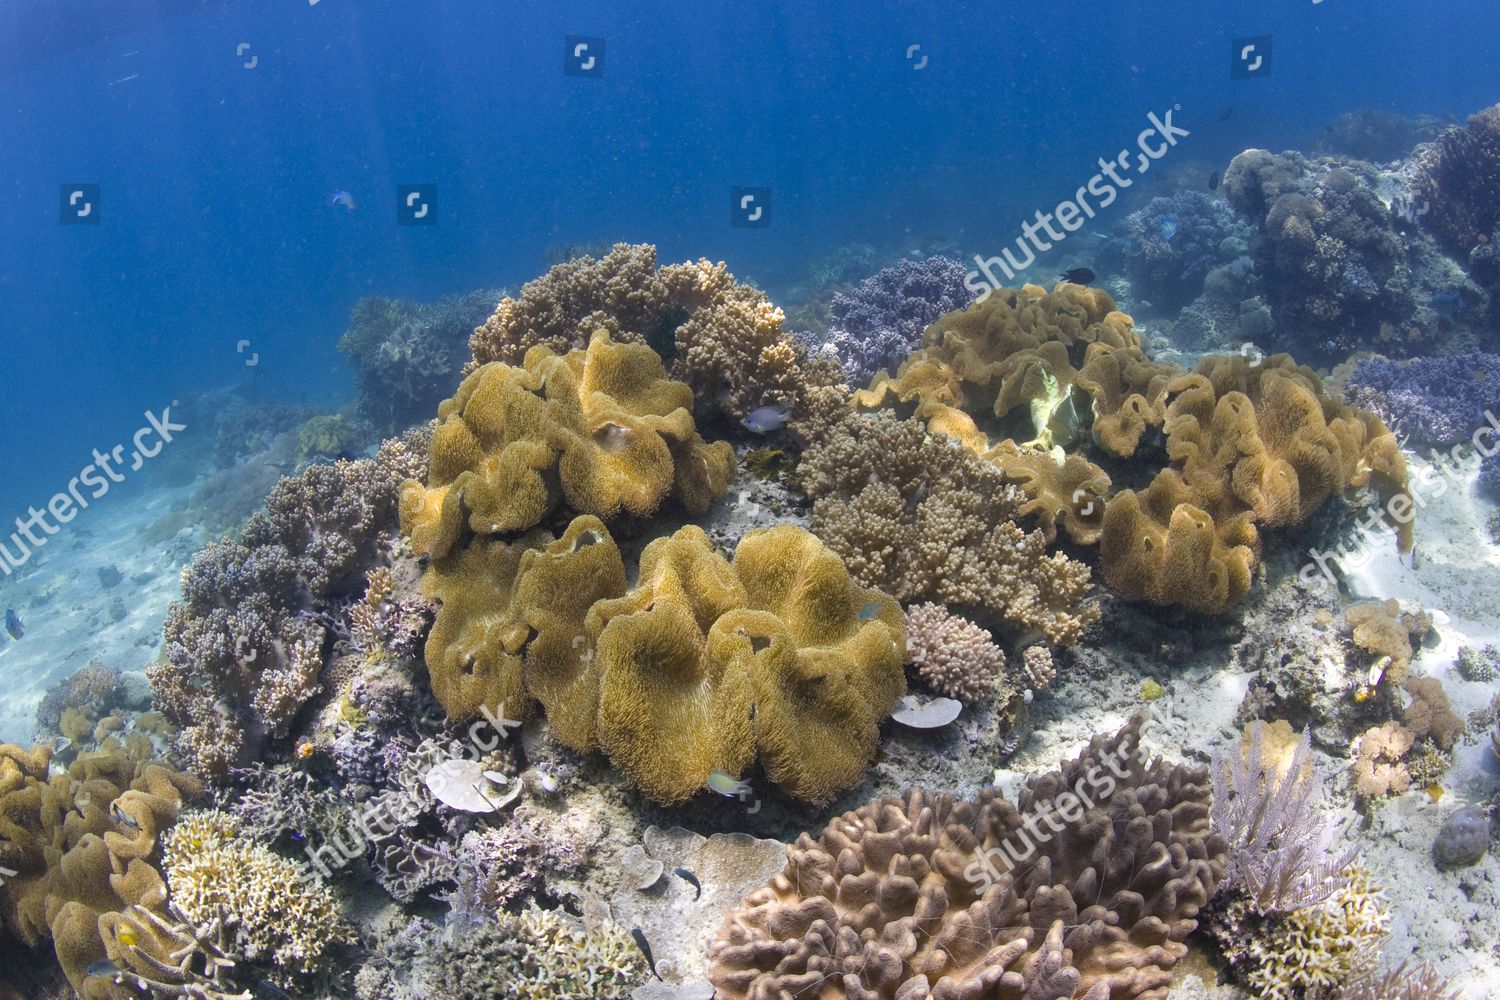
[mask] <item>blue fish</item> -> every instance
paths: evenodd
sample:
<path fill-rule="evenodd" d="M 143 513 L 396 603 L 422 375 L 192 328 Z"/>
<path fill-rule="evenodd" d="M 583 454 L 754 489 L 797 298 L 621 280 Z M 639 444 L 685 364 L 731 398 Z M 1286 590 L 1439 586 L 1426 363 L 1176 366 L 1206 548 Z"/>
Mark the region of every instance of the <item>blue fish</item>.
<path fill-rule="evenodd" d="M 89 977 L 117 976 L 121 971 L 118 965 L 108 958 L 103 958 L 89 965 L 85 970 L 85 975 Z"/>
<path fill-rule="evenodd" d="M 338 205 L 343 207 L 348 210 L 354 210 L 356 207 L 356 203 L 350 194 L 342 189 L 331 194 L 330 205 Z"/>
<path fill-rule="evenodd" d="M 20 640 L 24 635 L 24 625 L 17 612 L 13 608 L 6 611 L 5 622 L 5 627 L 7 632 L 13 640 Z"/>
<path fill-rule="evenodd" d="M 743 427 L 757 434 L 766 434 L 778 430 L 785 425 L 788 409 L 781 407 L 768 405 L 757 408 L 741 421 Z"/>
<path fill-rule="evenodd" d="M 1176 220 L 1167 216 L 1161 220 L 1158 226 L 1158 229 L 1161 240 L 1165 243 L 1169 243 L 1178 231 L 1178 224 Z"/>
<path fill-rule="evenodd" d="M 1449 290 L 1437 292 L 1431 297 L 1430 304 L 1433 310 L 1447 316 L 1455 316 L 1463 309 L 1463 300 L 1456 292 Z"/>

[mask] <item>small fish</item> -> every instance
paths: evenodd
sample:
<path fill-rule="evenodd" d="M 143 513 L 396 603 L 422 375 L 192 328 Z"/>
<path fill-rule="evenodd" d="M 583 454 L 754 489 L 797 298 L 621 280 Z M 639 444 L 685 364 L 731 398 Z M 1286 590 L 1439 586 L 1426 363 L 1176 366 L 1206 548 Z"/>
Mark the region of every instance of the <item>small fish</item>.
<path fill-rule="evenodd" d="M 134 930 L 128 927 L 121 927 L 116 934 L 116 940 L 121 944 L 127 947 L 134 947 L 137 943 L 137 936 Z"/>
<path fill-rule="evenodd" d="M 707 783 L 709 789 L 725 797 L 738 797 L 751 791 L 749 783 L 736 778 L 720 770 L 715 770 L 710 774 Z"/>
<path fill-rule="evenodd" d="M 1208 189 L 1212 191 L 1217 189 L 1221 179 L 1221 175 L 1218 171 L 1214 171 L 1210 176 L 1208 183 Z"/>
<path fill-rule="evenodd" d="M 1455 316 L 1462 310 L 1463 300 L 1457 293 L 1450 290 L 1445 290 L 1434 294 L 1429 302 L 1433 310 L 1447 316 Z"/>
<path fill-rule="evenodd" d="M 766 434 L 779 430 L 785 423 L 789 411 L 784 407 L 772 406 L 768 405 L 757 408 L 741 421 L 742 426 L 756 434 Z"/>
<path fill-rule="evenodd" d="M 660 981 L 664 981 L 657 971 L 651 949 L 642 930 L 638 928 L 632 928 L 630 933 L 632 938 L 645 957 L 652 974 Z"/>
<path fill-rule="evenodd" d="M 864 605 L 858 612 L 858 618 L 863 621 L 872 621 L 878 616 L 881 606 L 878 602 L 872 601 Z"/>
<path fill-rule="evenodd" d="M 89 977 L 101 976 L 114 976 L 119 974 L 121 970 L 114 961 L 104 958 L 93 963 L 85 969 L 85 975 Z"/>
<path fill-rule="evenodd" d="M 354 199 L 347 191 L 340 190 L 333 193 L 330 198 L 330 204 L 342 206 L 347 210 L 353 210 L 357 207 Z"/>
<path fill-rule="evenodd" d="M 757 703 L 752 702 L 749 712 L 749 721 L 753 723 L 755 721 L 757 713 Z"/>
<path fill-rule="evenodd" d="M 272 998 L 275 1000 L 293 1000 L 292 996 L 287 992 L 266 979 L 260 979 L 255 996 L 258 998 L 262 996 Z"/>
<path fill-rule="evenodd" d="M 1236 108 L 1232 106 L 1227 106 L 1220 111 L 1219 118 L 1222 121 L 1228 120 L 1233 114 Z"/>
<path fill-rule="evenodd" d="M 20 640 L 24 635 L 24 625 L 17 612 L 13 608 L 6 611 L 5 620 L 5 627 L 7 632 L 13 640 Z"/>
<path fill-rule="evenodd" d="M 1159 234 L 1162 242 L 1169 243 L 1178 231 L 1178 224 L 1176 220 L 1167 216 L 1161 220 L 1158 227 Z"/>
<path fill-rule="evenodd" d="M 110 813 L 113 819 L 121 825 L 134 830 L 140 830 L 140 823 L 132 816 L 121 809 L 117 801 L 111 803 L 110 808 Z"/>
<path fill-rule="evenodd" d="M 1064 272 L 1059 276 L 1059 280 L 1086 286 L 1092 283 L 1096 277 L 1095 273 L 1087 267 L 1079 267 Z"/>
<path fill-rule="evenodd" d="M 695 888 L 695 901 L 701 898 L 702 888 L 700 881 L 694 873 L 682 867 L 676 867 L 672 869 L 672 873 L 683 879 Z"/>

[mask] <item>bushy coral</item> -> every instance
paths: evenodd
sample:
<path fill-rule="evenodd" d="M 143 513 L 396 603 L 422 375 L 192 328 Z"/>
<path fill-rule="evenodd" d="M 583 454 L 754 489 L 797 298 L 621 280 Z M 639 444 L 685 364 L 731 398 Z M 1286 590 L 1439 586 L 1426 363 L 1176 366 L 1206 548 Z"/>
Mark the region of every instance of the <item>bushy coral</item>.
<path fill-rule="evenodd" d="M 1459 1000 L 1461 993 L 1448 979 L 1426 963 L 1411 965 L 1404 962 L 1387 972 L 1362 977 L 1338 993 L 1338 1000 Z"/>
<path fill-rule="evenodd" d="M 912 789 L 899 799 L 877 801 L 833 820 L 818 840 L 804 833 L 788 851 L 787 869 L 730 915 L 710 946 L 711 979 L 725 1000 L 767 1000 L 788 995 L 846 996 L 853 1000 L 982 995 L 1000 1000 L 1103 1000 L 1108 997 L 1162 998 L 1198 915 L 1224 871 L 1225 843 L 1208 828 L 1209 790 L 1204 770 L 1146 760 L 1139 743 L 1143 718 L 1137 717 L 1116 735 L 1096 737 L 1079 757 L 1036 779 L 1014 805 L 988 787 L 972 802 Z M 1045 818 L 1058 835 L 1036 844 L 1022 831 L 1023 817 Z M 1027 864 L 1001 872 L 988 858 L 1025 843 Z M 1075 788 L 1088 789 L 1088 805 L 1060 794 Z M 1096 780 L 1108 761 L 1120 780 Z"/>
<path fill-rule="evenodd" d="M 965 608 L 971 616 L 1017 629 L 1036 629 L 1056 643 L 1074 643 L 1099 612 L 1085 602 L 1092 581 L 1087 567 L 1059 552 L 1049 552 L 1045 533 L 1019 526 L 1038 507 L 996 467 L 924 428 L 921 422 L 880 414 L 845 417 L 805 451 L 798 471 L 805 491 L 814 499 L 813 530 L 844 559 L 854 577 L 867 586 L 883 588 L 904 602 L 935 598 Z"/>
<path fill-rule="evenodd" d="M 475 328 L 485 321 L 503 295 L 498 291 L 481 290 L 427 304 L 373 296 L 360 299 L 352 310 L 348 326 L 337 347 L 355 367 L 359 415 L 379 433 L 396 433 L 428 419 L 441 400 L 453 392 L 467 357 L 467 343 Z"/>
<path fill-rule="evenodd" d="M 1371 162 L 1392 162 L 1407 156 L 1419 144 L 1436 138 L 1445 128 L 1444 120 L 1431 115 L 1421 114 L 1409 117 L 1379 108 L 1362 107 L 1340 115 L 1323 128 L 1313 146 L 1318 151 L 1348 156 Z"/>
<path fill-rule="evenodd" d="M 949 612 L 942 606 L 931 602 L 913 605 L 906 612 L 908 658 L 923 681 L 941 694 L 965 702 L 976 702 L 1003 698 L 1006 658 L 1003 650 L 993 642 L 989 633 L 971 621 Z"/>
<path fill-rule="evenodd" d="M 725 266 L 705 260 L 657 268 L 654 246 L 617 244 L 602 258 L 583 257 L 556 266 L 522 288 L 518 298 L 506 297 L 471 339 L 470 372 L 490 362 L 521 363 L 532 346 L 545 346 L 560 354 L 584 347 L 597 331 L 604 330 L 616 343 L 646 343 L 672 364 L 672 374 L 692 387 L 701 413 L 719 412 L 737 421 L 764 404 L 786 406 L 796 421 L 810 417 L 819 390 L 838 383 L 837 366 L 808 359 L 806 349 L 781 327 L 785 316 L 761 291 L 735 281 Z"/>
<path fill-rule="evenodd" d="M 1436 235 L 1446 250 L 1462 259 L 1500 227 L 1500 105 L 1492 106 L 1470 116 L 1465 126 L 1448 129 L 1416 153 L 1412 198 L 1427 209 L 1421 216 L 1422 225 Z"/>
<path fill-rule="evenodd" d="M 1134 254 L 1126 254 L 1124 268 L 1135 296 L 1148 301 L 1156 312 L 1172 314 L 1198 296 L 1211 269 L 1232 262 L 1248 245 L 1250 231 L 1223 200 L 1197 190 L 1183 190 L 1169 196 L 1156 197 L 1116 225 L 1117 234 L 1133 242 Z"/>
<path fill-rule="evenodd" d="M 209 811 L 184 815 L 163 839 L 162 869 L 173 901 L 193 923 L 220 922 L 233 935 L 232 953 L 237 959 L 268 964 L 284 982 L 317 972 L 335 947 L 354 942 L 353 930 L 345 923 L 337 900 L 308 870 L 241 836 L 238 823 L 227 813 Z"/>
<path fill-rule="evenodd" d="M 644 344 L 615 343 L 602 331 L 591 338 L 587 348 L 559 356 L 544 346 L 529 350 L 521 367 L 492 363 L 476 369 L 438 410 L 439 424 L 433 435 L 428 483 L 404 485 L 401 496 L 401 525 L 419 553 L 443 557 L 469 532 L 483 536 L 518 533 L 536 526 L 562 502 L 575 512 L 607 518 L 649 516 L 670 496 L 694 513 L 702 513 L 714 497 L 724 492 L 733 464 L 728 443 L 707 444 L 698 433 L 692 416 L 693 394 L 686 384 L 668 379 L 659 356 Z"/>
<path fill-rule="evenodd" d="M 1484 412 L 1500 413 L 1500 354 L 1470 351 L 1452 355 L 1418 358 L 1397 362 L 1381 359 L 1365 359 L 1356 366 L 1347 385 L 1351 400 L 1380 414 L 1387 424 L 1414 446 L 1446 446 L 1468 440 L 1478 428 L 1488 426 Z"/>
<path fill-rule="evenodd" d="M 865 386 L 881 370 L 894 370 L 920 343 L 924 329 L 944 313 L 967 306 L 975 296 L 965 285 L 966 270 L 960 262 L 936 255 L 919 260 L 904 259 L 859 283 L 850 293 L 836 293 L 830 302 L 831 322 L 820 351 L 838 360 L 848 385 Z"/>
<path fill-rule="evenodd" d="M 158 708 L 181 729 L 174 744 L 196 773 L 217 778 L 257 756 L 266 739 L 284 735 L 296 714 L 318 691 L 328 633 L 318 617 L 357 586 L 377 550 L 376 536 L 394 527 L 399 483 L 422 466 L 410 443 L 388 441 L 377 458 L 311 466 L 297 476 L 283 479 L 267 499 L 265 511 L 253 517 L 239 541 L 210 543 L 182 573 L 182 599 L 169 607 L 161 657 L 148 671 Z"/>

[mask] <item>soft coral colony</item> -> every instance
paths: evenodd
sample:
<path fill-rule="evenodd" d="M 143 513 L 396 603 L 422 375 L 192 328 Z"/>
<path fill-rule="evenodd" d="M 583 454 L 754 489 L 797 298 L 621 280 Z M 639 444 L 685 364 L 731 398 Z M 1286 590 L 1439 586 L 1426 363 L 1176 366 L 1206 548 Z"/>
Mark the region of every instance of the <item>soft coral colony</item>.
<path fill-rule="evenodd" d="M 495 974 L 460 990 L 558 997 L 626 967 L 630 939 L 609 922 L 579 933 L 548 881 L 576 877 L 578 849 L 527 802 L 502 820 L 506 850 L 480 850 L 519 788 L 554 794 L 571 768 L 601 764 L 655 804 L 674 805 L 763 776 L 788 805 L 824 805 L 860 786 L 906 688 L 909 662 L 922 682 L 971 702 L 1029 700 L 1055 673 L 1046 647 L 1075 644 L 1100 615 L 1092 567 L 1119 597 L 1217 615 L 1247 595 L 1268 532 L 1303 522 L 1325 503 L 1362 485 L 1400 495 L 1407 475 L 1393 436 L 1377 416 L 1329 398 L 1316 374 L 1289 359 L 1207 358 L 1192 372 L 1147 357 L 1129 317 L 1103 292 L 1070 285 L 1003 290 L 937 318 L 898 369 L 851 388 L 837 360 L 799 344 L 767 297 L 708 261 L 658 267 L 654 247 L 624 245 L 560 265 L 504 300 L 473 336 L 466 376 L 429 425 L 387 442 L 374 458 L 312 466 L 281 482 L 241 536 L 208 546 L 186 569 L 150 679 L 159 711 L 174 727 L 167 750 L 104 736 L 63 767 L 42 750 L 0 747 L 0 863 L 21 873 L 0 886 L 6 931 L 30 948 L 50 940 L 64 974 L 83 997 L 228 996 L 262 981 L 301 991 L 348 992 L 345 956 L 360 943 L 338 910 L 342 873 L 309 870 L 293 852 L 327 839 L 403 903 L 458 883 L 466 922 L 479 909 L 515 939 L 442 945 L 491 957 Z M 1137 721 L 1010 802 L 987 788 L 972 802 L 922 789 L 855 809 L 789 849 L 787 873 L 751 895 L 713 941 L 711 975 L 724 997 L 1156 997 L 1226 872 L 1227 843 L 1210 825 L 1207 775 L 1136 756 L 1076 832 L 1050 842 L 1030 873 L 978 891 L 964 869 L 1105 756 L 1137 750 Z M 738 422 L 764 405 L 787 411 L 786 447 L 801 458 L 791 482 L 811 506 L 811 530 L 784 522 L 716 542 L 709 516 L 736 481 Z M 544 734 L 522 745 L 492 740 L 460 764 L 484 719 Z M 353 983 L 361 997 L 405 996 L 373 963 Z M 406 948 L 430 932 L 415 921 L 383 942 Z M 228 812 L 191 807 L 209 781 Z M 460 772 L 474 793 L 435 780 Z M 519 898 L 549 907 L 517 917 Z"/>

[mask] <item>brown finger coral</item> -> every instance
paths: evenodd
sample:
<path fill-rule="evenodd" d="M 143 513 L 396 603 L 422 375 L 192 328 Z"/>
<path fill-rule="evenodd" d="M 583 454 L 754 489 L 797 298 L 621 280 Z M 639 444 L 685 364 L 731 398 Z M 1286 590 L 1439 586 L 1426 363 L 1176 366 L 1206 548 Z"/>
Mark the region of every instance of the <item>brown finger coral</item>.
<path fill-rule="evenodd" d="M 783 314 L 760 290 L 738 283 L 725 267 L 705 260 L 657 268 L 655 246 L 619 244 L 599 259 L 585 257 L 559 264 L 523 287 L 518 298 L 505 297 L 489 320 L 473 332 L 469 372 L 493 361 L 519 365 L 533 347 L 543 346 L 560 355 L 583 347 L 598 329 L 606 332 L 616 341 L 646 344 L 673 361 L 673 375 L 691 385 L 704 412 L 716 411 L 738 420 L 762 405 L 782 405 L 791 409 L 794 422 L 810 418 L 820 389 L 840 384 L 837 364 L 808 358 L 805 350 L 783 328 Z"/>
<path fill-rule="evenodd" d="M 989 787 L 973 802 L 913 789 L 900 799 L 878 801 L 835 819 L 817 840 L 804 833 L 788 851 L 788 868 L 729 917 L 711 945 L 711 980 L 726 1000 L 771 1000 L 787 996 L 881 1000 L 932 997 L 1052 1000 L 1164 997 L 1171 968 L 1186 952 L 1185 941 L 1224 870 L 1225 843 L 1208 829 L 1209 787 L 1204 770 L 1145 760 L 1138 743 L 1144 719 L 1138 716 L 1116 735 L 1095 738 L 1078 758 L 1038 778 L 1013 805 Z"/>
<path fill-rule="evenodd" d="M 671 495 L 693 513 L 701 513 L 726 488 L 733 457 L 728 443 L 707 444 L 696 431 L 692 415 L 693 392 L 686 384 L 668 379 L 659 356 L 643 344 L 614 343 L 605 331 L 593 335 L 587 348 L 559 355 L 542 345 L 528 352 L 521 367 L 495 362 L 476 369 L 464 380 L 456 395 L 439 406 L 439 424 L 433 437 L 428 484 L 408 483 L 401 493 L 401 523 L 419 553 L 442 557 L 457 544 L 465 529 L 479 535 L 512 534 L 534 527 L 562 501 L 573 511 L 606 518 L 650 515 Z"/>

